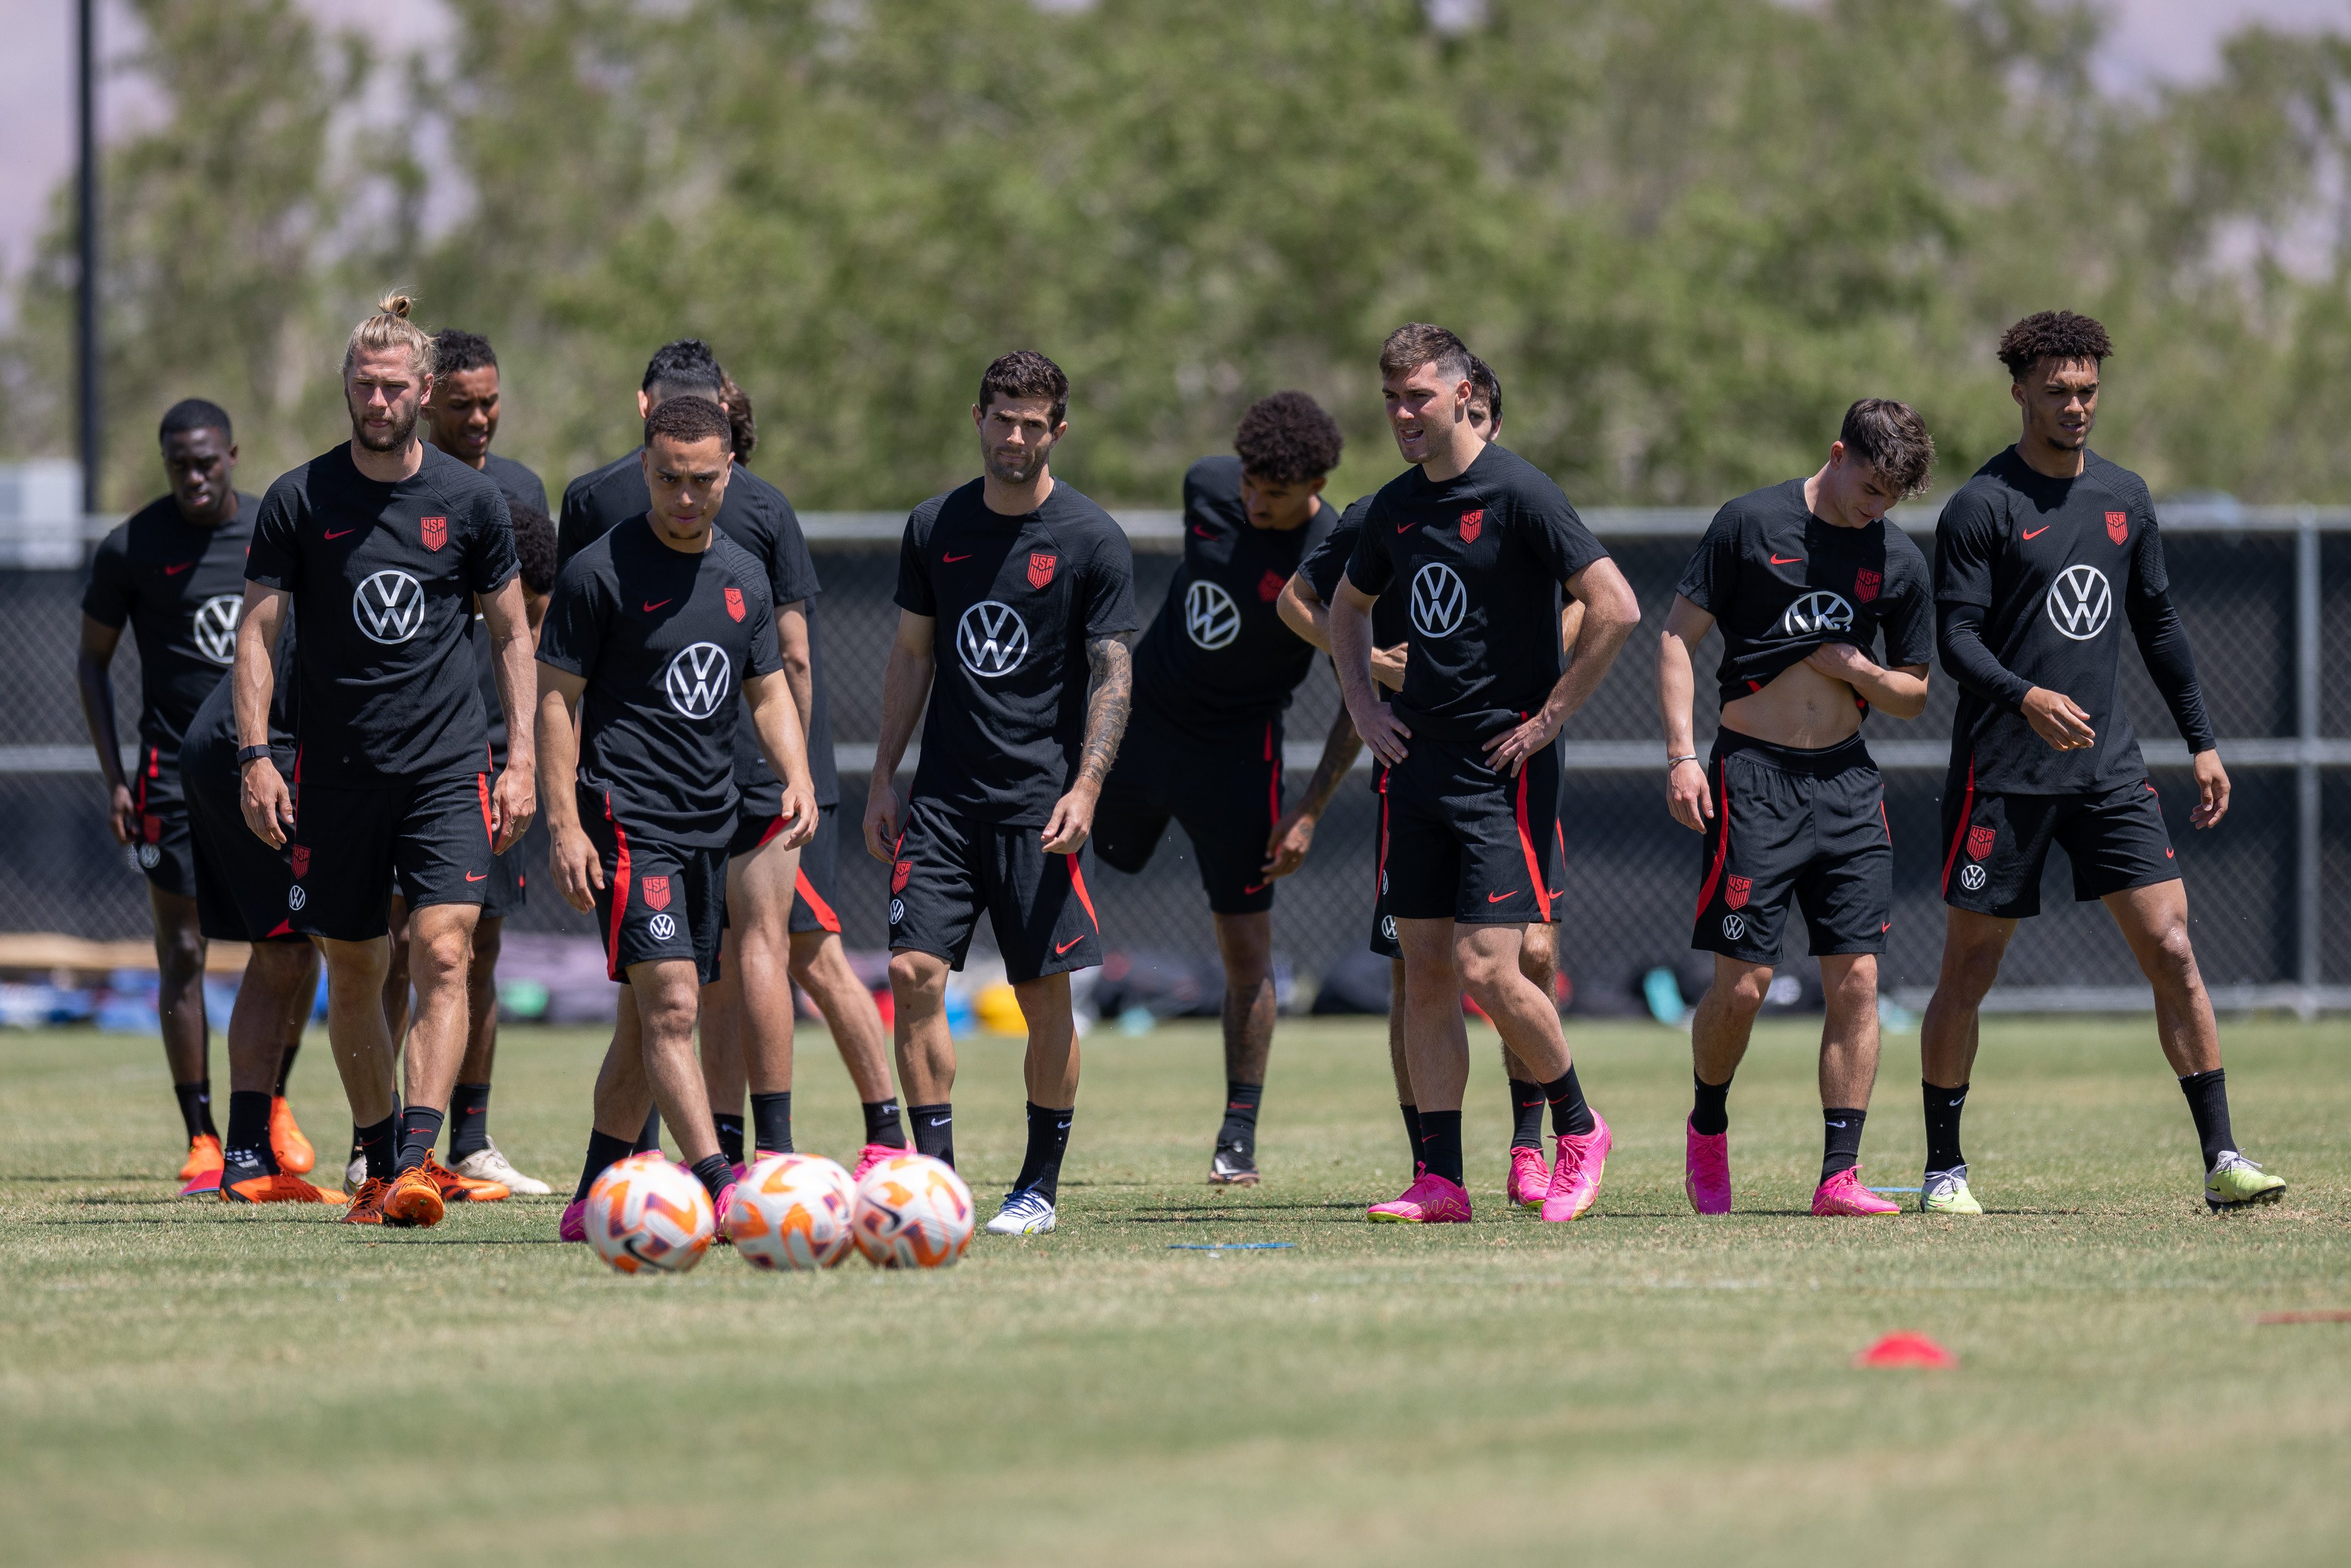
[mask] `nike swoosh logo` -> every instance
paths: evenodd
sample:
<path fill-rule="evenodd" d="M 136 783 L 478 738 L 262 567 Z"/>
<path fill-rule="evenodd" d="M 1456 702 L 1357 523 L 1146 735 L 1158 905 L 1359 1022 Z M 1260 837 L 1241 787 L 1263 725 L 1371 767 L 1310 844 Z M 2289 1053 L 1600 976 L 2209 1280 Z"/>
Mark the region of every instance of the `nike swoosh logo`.
<path fill-rule="evenodd" d="M 1252 894 L 1257 892 L 1264 890 L 1270 883 L 1262 883 L 1245 886 L 1242 891 L 1245 894 Z"/>
<path fill-rule="evenodd" d="M 1848 1123 L 1841 1121 L 1828 1122 L 1825 1125 L 1834 1128 L 1842 1129 L 1847 1126 Z"/>
<path fill-rule="evenodd" d="M 346 536 L 360 531 L 356 528 L 339 531 L 322 531 L 322 538 L 329 540 Z"/>
<path fill-rule="evenodd" d="M 192 561 L 177 566 L 166 566 L 163 570 L 165 575 L 169 576 L 181 574 L 193 569 L 196 562 Z"/>
<path fill-rule="evenodd" d="M 1408 522 L 1397 526 L 1397 532 L 1400 534 L 1408 530 L 1414 525 Z"/>
<path fill-rule="evenodd" d="M 1085 939 L 1081 936 L 1068 943 L 1057 945 L 1055 951 L 1057 956 L 1064 953 L 1082 942 Z"/>
<path fill-rule="evenodd" d="M 2052 525 L 2044 525 L 2041 529 L 2022 531 L 2022 538 L 2026 540 L 2030 540 L 2039 536 L 2039 534 L 2047 532 Z"/>
<path fill-rule="evenodd" d="M 1770 564 L 1793 564 L 1800 563 L 1804 558 L 1781 558 L 1774 554 L 1770 557 Z"/>
<path fill-rule="evenodd" d="M 673 600 L 666 600 L 660 601 L 647 602 L 643 605 L 643 612 L 648 613 L 654 612 L 669 603 Z"/>
<path fill-rule="evenodd" d="M 936 1128 L 947 1125 L 951 1121 L 951 1117 L 935 1117 L 929 1119 L 927 1124 L 933 1128 Z"/>
<path fill-rule="evenodd" d="M 467 873 L 465 878 L 469 883 L 486 880 L 487 873 Z"/>
<path fill-rule="evenodd" d="M 971 559 L 972 552 L 967 552 L 961 555 L 944 554 L 942 558 L 943 563 L 953 563 Z"/>
<path fill-rule="evenodd" d="M 1882 924 L 1881 928 L 1881 934 L 1890 930 L 1890 922 Z"/>
<path fill-rule="evenodd" d="M 1489 904 L 1507 900 L 1519 895 L 1517 892 L 1505 892 L 1497 894 L 1491 894 L 1488 895 Z"/>
<path fill-rule="evenodd" d="M 1198 537 L 1213 539 L 1217 535 L 1211 530 L 1195 524 L 1192 531 Z"/>

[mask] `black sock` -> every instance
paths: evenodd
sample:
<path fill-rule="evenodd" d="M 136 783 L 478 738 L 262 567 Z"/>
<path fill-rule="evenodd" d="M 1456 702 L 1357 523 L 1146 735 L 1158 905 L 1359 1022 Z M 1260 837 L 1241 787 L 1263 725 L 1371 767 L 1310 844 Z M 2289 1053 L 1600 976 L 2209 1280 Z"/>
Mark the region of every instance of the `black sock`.
<path fill-rule="evenodd" d="M 224 1165 L 223 1186 L 277 1172 L 268 1132 L 273 1096 L 260 1091 L 231 1091 L 228 1135 L 224 1139 Z"/>
<path fill-rule="evenodd" d="M 1514 1123 L 1511 1147 L 1541 1148 L 1542 1113 L 1547 1102 L 1541 1085 L 1513 1078 L 1508 1081 Z"/>
<path fill-rule="evenodd" d="M 281 1060 L 280 1066 L 274 1091 L 274 1097 L 282 1098 L 287 1094 L 287 1084 L 293 1066 L 300 1049 L 299 1041 L 286 1048 Z"/>
<path fill-rule="evenodd" d="M 491 1084 L 483 1082 L 455 1084 L 451 1103 L 449 1155 L 452 1163 L 488 1147 L 490 1142 L 486 1128 L 486 1120 Z"/>
<path fill-rule="evenodd" d="M 1037 1191 L 1050 1202 L 1057 1198 L 1058 1179 L 1074 1113 L 1072 1109 L 1047 1109 L 1030 1103 L 1026 1106 L 1027 1128 L 1027 1147 L 1021 1169 L 1013 1186 L 1012 1192 Z"/>
<path fill-rule="evenodd" d="M 732 1166 L 723 1154 L 715 1154 L 695 1164 L 692 1168 L 695 1174 L 704 1184 L 715 1207 L 728 1186 L 734 1182 Z"/>
<path fill-rule="evenodd" d="M 1969 1086 L 1965 1084 L 1950 1089 L 1922 1081 L 1927 1146 L 1925 1169 L 1932 1174 L 1954 1170 L 1965 1164 L 1960 1145 L 1960 1122 Z"/>
<path fill-rule="evenodd" d="M 1254 1137 L 1263 1091 L 1262 1083 L 1246 1083 L 1228 1080 L 1225 1117 L 1217 1136 L 1217 1146 L 1233 1148 L 1245 1156 L 1253 1157 Z"/>
<path fill-rule="evenodd" d="M 1553 1131 L 1563 1135 L 1581 1136 L 1592 1133 L 1596 1123 L 1584 1099 L 1575 1068 L 1572 1063 L 1566 1074 L 1555 1082 L 1542 1085 L 1542 1092 L 1552 1109 Z"/>
<path fill-rule="evenodd" d="M 607 1167 L 633 1153 L 632 1140 L 609 1134 L 591 1128 L 583 1170 L 573 1197 L 575 1202 L 583 1201 L 595 1180 Z"/>
<path fill-rule="evenodd" d="M 1418 1114 L 1423 1135 L 1422 1159 L 1429 1175 L 1441 1176 L 1460 1186 L 1464 1179 L 1464 1159 L 1461 1138 L 1461 1112 L 1422 1111 Z"/>
<path fill-rule="evenodd" d="M 940 1160 L 951 1166 L 955 1165 L 953 1144 L 951 1103 L 939 1103 L 935 1104 L 909 1106 L 906 1112 L 912 1124 L 914 1145 L 916 1152 Z"/>
<path fill-rule="evenodd" d="M 2221 1154 L 2235 1150 L 2227 1101 L 2223 1068 L 2180 1077 L 2178 1081 L 2187 1099 L 2196 1127 L 2207 1172 L 2211 1170 Z"/>
<path fill-rule="evenodd" d="M 396 1169 L 404 1172 L 427 1163 L 437 1142 L 444 1122 L 444 1113 L 429 1108 L 411 1105 L 402 1113 L 402 1139 Z"/>
<path fill-rule="evenodd" d="M 631 1152 L 635 1153 L 660 1152 L 661 1126 L 660 1113 L 657 1106 L 649 1112 L 643 1127 Z"/>
<path fill-rule="evenodd" d="M 791 1124 L 791 1092 L 788 1091 L 773 1093 L 753 1092 L 750 1096 L 756 1150 L 760 1155 L 794 1153 Z"/>
<path fill-rule="evenodd" d="M 174 1083 L 174 1092 L 182 1113 L 186 1134 L 191 1142 L 199 1135 L 218 1135 L 210 1109 L 209 1079 L 205 1078 L 186 1083 Z"/>
<path fill-rule="evenodd" d="M 901 1120 L 899 1101 L 894 1096 L 877 1102 L 862 1103 L 866 1144 L 903 1149 L 906 1146 L 906 1137 Z"/>
<path fill-rule="evenodd" d="M 354 1140 L 365 1166 L 365 1178 L 390 1180 L 396 1173 L 398 1117 L 395 1113 L 371 1125 L 354 1128 Z"/>
<path fill-rule="evenodd" d="M 1701 1136 L 1717 1136 L 1726 1132 L 1728 1127 L 1727 1097 L 1731 1082 L 1727 1080 L 1719 1085 L 1708 1084 L 1694 1072 L 1694 1104 L 1689 1119 L 1690 1128 Z"/>
<path fill-rule="evenodd" d="M 1424 1162 L 1423 1134 L 1420 1117 L 1416 1106 L 1409 1103 L 1400 1103 L 1399 1107 L 1406 1131 L 1416 1168 Z"/>
<path fill-rule="evenodd" d="M 1856 1108 L 1830 1108 L 1823 1111 L 1825 1146 L 1821 1178 L 1824 1182 L 1833 1176 L 1857 1165 L 1866 1112 Z"/>
<path fill-rule="evenodd" d="M 713 1118 L 721 1153 L 731 1165 L 743 1163 L 746 1129 L 746 1122 L 742 1114 L 715 1113 Z"/>

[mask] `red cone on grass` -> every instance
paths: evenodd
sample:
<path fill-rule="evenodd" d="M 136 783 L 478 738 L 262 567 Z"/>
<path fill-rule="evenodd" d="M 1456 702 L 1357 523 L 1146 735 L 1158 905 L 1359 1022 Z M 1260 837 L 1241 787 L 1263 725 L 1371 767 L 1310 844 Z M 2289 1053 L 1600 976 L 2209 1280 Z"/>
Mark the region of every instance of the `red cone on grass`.
<path fill-rule="evenodd" d="M 1888 1333 L 1853 1358 L 1856 1367 L 1951 1367 L 1959 1364 L 1956 1357 L 1930 1337 L 1914 1331 L 1899 1331 Z"/>

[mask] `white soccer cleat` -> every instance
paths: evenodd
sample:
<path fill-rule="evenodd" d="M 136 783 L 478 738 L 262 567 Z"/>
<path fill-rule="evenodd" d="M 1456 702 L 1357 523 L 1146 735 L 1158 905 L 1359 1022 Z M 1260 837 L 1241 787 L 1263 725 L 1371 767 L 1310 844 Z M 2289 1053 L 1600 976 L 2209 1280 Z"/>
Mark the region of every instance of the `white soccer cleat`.
<path fill-rule="evenodd" d="M 515 1168 L 491 1141 L 486 1146 L 458 1160 L 451 1166 L 459 1176 L 474 1180 L 504 1184 L 513 1194 L 536 1197 L 551 1195 L 552 1189 L 549 1185 L 521 1173 Z"/>
<path fill-rule="evenodd" d="M 1056 1228 L 1057 1218 L 1054 1204 L 1040 1193 L 1031 1189 L 1009 1194 L 998 1214 L 986 1224 L 987 1233 L 997 1235 L 1040 1235 L 1051 1232 Z"/>
<path fill-rule="evenodd" d="M 1969 1189 L 1967 1166 L 1963 1164 L 1946 1171 L 1924 1173 L 1919 1207 L 1921 1213 L 1979 1216 L 1984 1212 Z"/>
<path fill-rule="evenodd" d="M 364 1155 L 355 1154 L 346 1166 L 344 1187 L 349 1192 L 356 1193 L 367 1178 L 367 1166 Z"/>

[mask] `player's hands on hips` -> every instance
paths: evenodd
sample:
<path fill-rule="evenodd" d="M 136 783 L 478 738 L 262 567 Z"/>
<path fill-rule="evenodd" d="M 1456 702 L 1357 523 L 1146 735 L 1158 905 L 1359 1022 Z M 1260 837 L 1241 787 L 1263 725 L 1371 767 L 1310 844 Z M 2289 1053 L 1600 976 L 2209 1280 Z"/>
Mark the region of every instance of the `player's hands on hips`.
<path fill-rule="evenodd" d="M 1851 684 L 1856 679 L 1876 676 L 1883 672 L 1860 648 L 1852 643 L 1840 642 L 1825 642 L 1814 649 L 1803 661 L 1807 665 L 1826 675 Z"/>
<path fill-rule="evenodd" d="M 125 784 L 112 787 L 109 815 L 110 827 L 120 844 L 128 845 L 134 841 L 136 808 L 131 790 Z"/>
<path fill-rule="evenodd" d="M 877 778 L 871 788 L 862 827 L 865 846 L 872 858 L 887 862 L 893 859 L 894 847 L 900 836 L 900 801 L 894 789 L 887 779 Z"/>
<path fill-rule="evenodd" d="M 1395 718 L 1391 706 L 1384 702 L 1376 702 L 1359 713 L 1351 703 L 1349 711 L 1360 737 L 1382 763 L 1393 766 L 1402 761 L 1406 754 L 1405 742 L 1411 736 L 1409 729 Z"/>
<path fill-rule="evenodd" d="M 1270 835 L 1266 850 L 1267 859 L 1261 868 L 1261 874 L 1268 882 L 1284 877 L 1299 868 L 1311 848 L 1317 819 L 1301 809 L 1286 814 L 1276 823 Z"/>
<path fill-rule="evenodd" d="M 1041 835 L 1044 849 L 1048 853 L 1075 854 L 1090 835 L 1099 787 L 1081 782 L 1058 800 Z"/>
<path fill-rule="evenodd" d="M 1515 777 L 1521 771 L 1525 759 L 1549 746 L 1557 736 L 1564 716 L 1553 714 L 1548 704 L 1530 717 L 1488 742 L 1484 748 L 1487 763 L 1494 771 Z"/>
<path fill-rule="evenodd" d="M 1694 758 L 1685 758 L 1668 770 L 1667 795 L 1669 810 L 1676 821 L 1694 831 L 1704 831 L 1706 823 L 1713 819 L 1715 812 L 1704 766 Z"/>
<path fill-rule="evenodd" d="M 491 810 L 495 853 L 503 854 L 523 837 L 536 811 L 535 770 L 508 768 L 499 774 L 491 789 Z"/>
<path fill-rule="evenodd" d="M 2190 825 L 2198 830 L 2215 826 L 2226 814 L 2230 806 L 2231 784 L 2216 747 L 2196 753 L 2191 761 L 2199 793 L 2199 804 L 2190 811 Z"/>
<path fill-rule="evenodd" d="M 818 811 L 812 797 L 812 789 L 787 782 L 781 791 L 778 814 L 790 823 L 779 835 L 782 846 L 787 849 L 799 849 L 811 841 L 818 824 Z"/>
<path fill-rule="evenodd" d="M 1374 683 L 1390 691 L 1400 691 L 1404 681 L 1408 658 L 1408 643 L 1400 643 L 1388 649 L 1373 648 L 1370 656 L 1370 664 Z"/>
<path fill-rule="evenodd" d="M 246 765 L 242 773 L 239 806 L 247 827 L 274 849 L 284 848 L 296 820 L 293 804 L 286 784 L 271 758 L 262 757 Z"/>
<path fill-rule="evenodd" d="M 578 911 L 591 912 L 594 907 L 594 893 L 606 885 L 599 854 L 583 830 L 575 823 L 556 828 L 551 834 L 550 872 L 567 902 Z"/>
<path fill-rule="evenodd" d="M 2060 751 L 2085 748 L 2094 745 L 2096 737 L 2088 714 L 2066 695 L 2037 686 L 2028 691 L 2020 707 L 2033 730 L 2051 746 Z"/>

